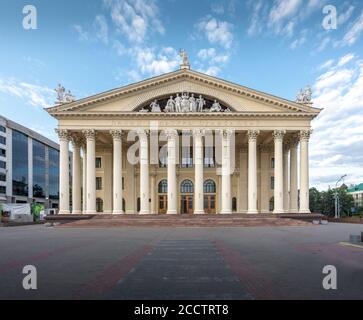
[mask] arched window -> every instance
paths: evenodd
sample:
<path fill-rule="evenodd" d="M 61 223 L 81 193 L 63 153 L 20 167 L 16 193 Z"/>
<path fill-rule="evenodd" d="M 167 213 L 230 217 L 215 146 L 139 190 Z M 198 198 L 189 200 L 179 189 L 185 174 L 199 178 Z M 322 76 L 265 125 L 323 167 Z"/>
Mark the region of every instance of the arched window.
<path fill-rule="evenodd" d="M 101 198 L 97 198 L 96 201 L 96 211 L 99 213 L 103 212 L 103 200 Z"/>
<path fill-rule="evenodd" d="M 273 196 L 270 200 L 269 204 L 269 208 L 270 212 L 273 212 L 274 210 L 274 198 Z"/>
<path fill-rule="evenodd" d="M 216 193 L 216 185 L 214 181 L 212 180 L 206 180 L 204 184 L 204 193 L 207 194 L 212 194 Z"/>
<path fill-rule="evenodd" d="M 160 181 L 160 182 L 158 186 L 158 192 L 159 194 L 163 194 L 168 193 L 168 184 L 167 180 L 164 180 Z"/>
<path fill-rule="evenodd" d="M 190 194 L 194 193 L 194 186 L 192 181 L 188 180 L 184 180 L 181 185 L 181 193 L 184 194 Z"/>

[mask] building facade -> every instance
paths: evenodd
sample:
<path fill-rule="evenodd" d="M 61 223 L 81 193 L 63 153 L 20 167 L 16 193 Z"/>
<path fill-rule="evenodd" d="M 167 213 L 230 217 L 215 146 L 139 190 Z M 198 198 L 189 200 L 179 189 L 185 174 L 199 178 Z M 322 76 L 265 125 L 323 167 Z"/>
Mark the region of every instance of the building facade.
<path fill-rule="evenodd" d="M 348 194 L 350 194 L 353 196 L 356 209 L 357 208 L 362 208 L 363 206 L 363 183 L 349 188 L 347 190 Z"/>
<path fill-rule="evenodd" d="M 10 120 L 0 116 L 0 203 L 37 203 L 44 204 L 46 208 L 58 208 L 59 204 L 59 145 L 39 134 Z"/>
<path fill-rule="evenodd" d="M 60 213 L 157 214 L 222 214 L 239 213 L 243 214 L 274 213 L 309 213 L 309 140 L 311 132 L 311 122 L 321 110 L 312 107 L 310 100 L 297 103 L 260 92 L 197 72 L 184 65 L 180 70 L 77 101 L 61 103 L 46 110 L 59 121 L 58 131 L 60 143 Z M 69 188 L 69 171 L 68 153 L 70 141 L 73 145 L 72 197 Z"/>

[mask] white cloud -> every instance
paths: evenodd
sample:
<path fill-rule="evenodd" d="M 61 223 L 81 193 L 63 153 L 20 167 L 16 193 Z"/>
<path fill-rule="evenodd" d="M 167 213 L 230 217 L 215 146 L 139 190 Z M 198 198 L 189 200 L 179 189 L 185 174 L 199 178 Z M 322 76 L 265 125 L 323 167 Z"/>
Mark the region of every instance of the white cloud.
<path fill-rule="evenodd" d="M 143 75 L 150 76 L 154 76 L 170 72 L 176 70 L 180 63 L 180 58 L 177 51 L 173 48 L 169 47 L 164 47 L 159 51 L 153 48 L 145 48 L 134 48 L 130 50 L 130 54 L 131 53 L 135 61 L 139 71 Z M 134 72 L 128 74 L 136 78 L 139 74 Z"/>
<path fill-rule="evenodd" d="M 250 20 L 250 25 L 247 32 L 250 36 L 258 34 L 262 31 L 263 27 L 263 23 L 262 12 L 264 8 L 264 4 L 262 0 L 257 0 L 255 1 L 249 2 L 248 5 L 252 7 L 251 19 Z"/>
<path fill-rule="evenodd" d="M 108 9 L 110 9 L 112 20 L 120 32 L 124 34 L 131 42 L 138 43 L 142 43 L 145 39 L 148 32 L 155 32 L 161 34 L 165 33 L 164 27 L 159 17 L 159 9 L 155 0 L 104 0 L 104 3 Z"/>
<path fill-rule="evenodd" d="M 324 109 L 317 119 L 313 122 L 314 133 L 311 140 L 311 173 L 312 185 L 322 188 L 326 188 L 334 185 L 336 181 L 341 175 L 348 174 L 346 181 L 347 184 L 363 182 L 363 132 L 362 128 L 363 116 L 363 62 L 349 54 L 340 58 L 336 64 L 330 63 L 326 65 L 330 68 L 318 77 L 313 88 L 315 92 L 314 99 L 315 106 L 320 107 Z"/>
<path fill-rule="evenodd" d="M 317 70 L 321 70 L 326 69 L 331 67 L 335 61 L 334 59 L 330 59 L 328 60 L 318 67 Z"/>
<path fill-rule="evenodd" d="M 204 61 L 207 61 L 212 64 L 217 63 L 217 64 L 222 63 L 227 63 L 230 57 L 229 54 L 225 53 L 222 53 L 218 54 L 215 48 L 209 48 L 207 49 L 202 49 L 198 52 L 197 57 Z"/>
<path fill-rule="evenodd" d="M 234 38 L 234 36 L 232 32 L 233 26 L 232 24 L 225 21 L 220 21 L 215 18 L 211 16 L 207 16 L 200 21 L 197 25 L 197 29 L 203 34 L 205 34 L 208 40 L 212 44 L 216 44 L 221 46 L 227 49 L 231 48 Z"/>
<path fill-rule="evenodd" d="M 359 17 L 358 17 L 350 28 L 341 41 L 336 44 L 339 46 L 350 46 L 356 43 L 360 36 L 363 31 L 363 10 L 361 14 Z"/>
<path fill-rule="evenodd" d="M 37 108 L 45 108 L 50 106 L 54 103 L 55 99 L 55 92 L 47 87 L 32 84 L 16 80 L 17 79 L 0 79 L 0 93 L 10 95 L 22 99 L 25 103 Z"/>
<path fill-rule="evenodd" d="M 354 6 L 350 6 L 346 11 L 338 16 L 338 25 L 342 25 L 348 21 L 351 17 L 355 9 L 355 7 Z"/>
<path fill-rule="evenodd" d="M 108 26 L 105 17 L 101 15 L 97 15 L 94 22 L 94 26 L 96 30 L 96 37 L 103 42 L 103 43 L 108 44 Z"/>

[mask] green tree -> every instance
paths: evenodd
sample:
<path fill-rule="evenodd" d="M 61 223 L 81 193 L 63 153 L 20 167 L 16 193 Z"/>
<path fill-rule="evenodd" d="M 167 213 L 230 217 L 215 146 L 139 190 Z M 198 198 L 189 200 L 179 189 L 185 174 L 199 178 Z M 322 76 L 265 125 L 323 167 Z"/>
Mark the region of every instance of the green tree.
<path fill-rule="evenodd" d="M 341 216 L 351 216 L 351 210 L 354 206 L 354 199 L 352 195 L 348 194 L 346 189 L 344 188 L 340 188 L 336 191 L 338 191 L 339 200 L 340 210 Z"/>
<path fill-rule="evenodd" d="M 330 216 L 334 216 L 335 212 L 335 202 L 334 191 L 330 189 L 327 191 L 325 191 L 321 192 L 321 212 L 322 214 Z"/>
<path fill-rule="evenodd" d="M 310 211 L 314 213 L 320 213 L 322 212 L 322 208 L 321 193 L 315 188 L 311 188 L 309 192 L 310 206 Z"/>

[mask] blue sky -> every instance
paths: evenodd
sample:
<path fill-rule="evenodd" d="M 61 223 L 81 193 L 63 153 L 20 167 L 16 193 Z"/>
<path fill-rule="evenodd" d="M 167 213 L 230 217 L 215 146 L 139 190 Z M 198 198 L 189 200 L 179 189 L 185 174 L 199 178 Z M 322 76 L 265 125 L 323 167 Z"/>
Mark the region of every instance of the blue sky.
<path fill-rule="evenodd" d="M 295 99 L 298 90 L 308 84 L 313 85 L 315 106 L 326 109 L 314 123 L 315 134 L 312 139 L 311 158 L 312 184 L 322 188 L 332 185 L 339 174 L 348 174 L 347 183 L 358 183 L 363 181 L 363 130 L 361 125 L 363 118 L 363 1 L 293 0 L 249 0 L 245 1 L 229 0 L 220 1 L 216 0 L 86 0 L 39 1 L 3 0 L 0 15 L 0 39 L 2 46 L 0 53 L 0 113 L 55 140 L 54 129 L 57 123 L 41 108 L 51 105 L 55 98 L 54 89 L 59 82 L 80 98 L 166 72 L 176 70 L 179 65 L 178 49 L 183 48 L 188 51 L 193 69 L 223 78 L 234 82 L 289 99 Z M 37 30 L 24 30 L 22 8 L 29 3 L 37 8 Z M 325 15 L 322 8 L 327 5 L 334 5 L 337 11 L 337 30 L 325 30 L 322 25 Z"/>

